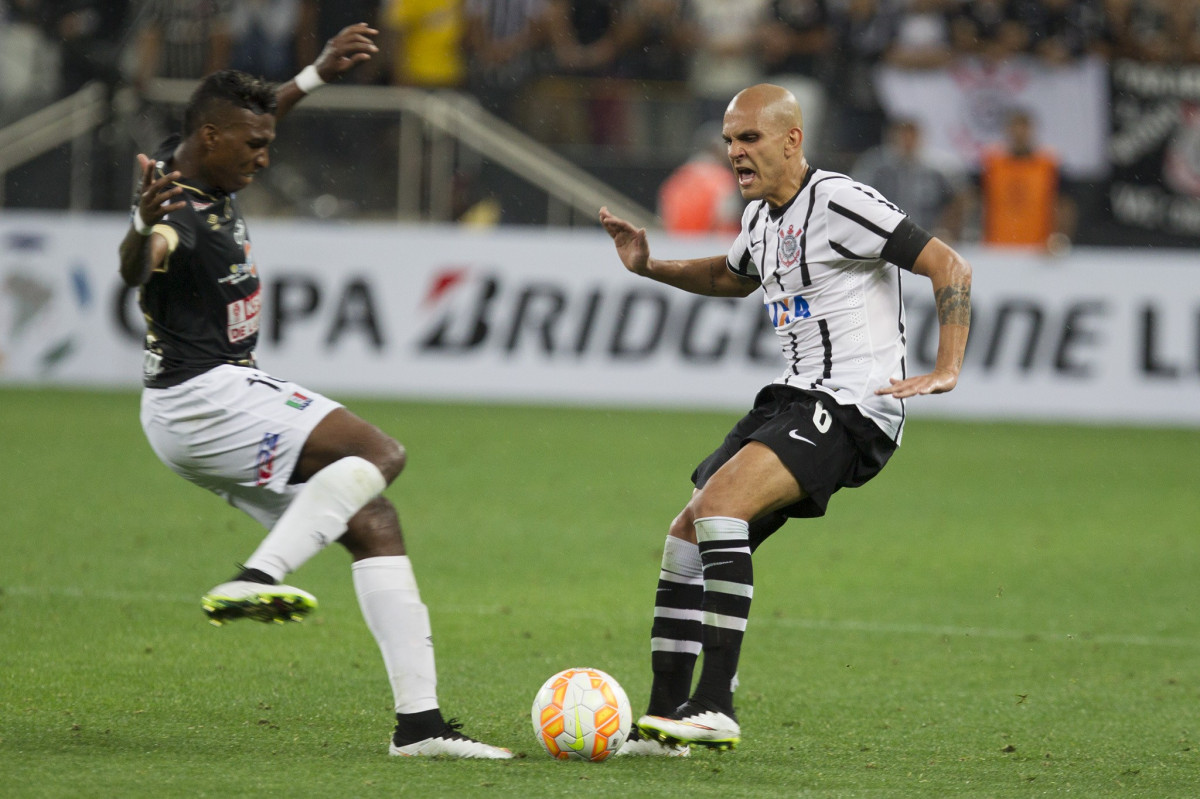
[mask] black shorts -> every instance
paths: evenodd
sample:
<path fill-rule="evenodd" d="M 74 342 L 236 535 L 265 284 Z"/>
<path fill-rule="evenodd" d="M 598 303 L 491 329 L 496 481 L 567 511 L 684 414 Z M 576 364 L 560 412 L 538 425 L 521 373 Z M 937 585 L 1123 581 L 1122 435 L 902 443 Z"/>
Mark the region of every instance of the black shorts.
<path fill-rule="evenodd" d="M 762 389 L 756 397 L 753 409 L 733 427 L 720 447 L 704 460 L 692 474 L 692 482 L 701 489 L 711 476 L 749 441 L 758 441 L 769 447 L 794 476 L 807 495 L 804 499 L 779 511 L 784 517 L 823 517 L 830 498 L 839 488 L 861 486 L 881 470 L 897 447 L 881 429 L 852 406 L 841 406 L 825 393 L 772 384 Z"/>

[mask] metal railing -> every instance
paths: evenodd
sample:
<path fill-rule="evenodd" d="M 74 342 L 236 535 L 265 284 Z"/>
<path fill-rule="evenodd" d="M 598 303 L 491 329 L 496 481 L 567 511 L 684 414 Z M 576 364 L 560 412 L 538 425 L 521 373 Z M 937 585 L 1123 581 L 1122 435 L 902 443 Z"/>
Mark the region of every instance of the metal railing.
<path fill-rule="evenodd" d="M 71 142 L 71 154 L 70 209 L 75 210 L 86 210 L 90 178 L 89 172 L 92 153 L 92 131 L 104 123 L 109 114 L 109 101 L 107 88 L 99 82 L 91 82 L 73 94 L 0 129 L 0 207 L 4 201 L 4 178 L 9 171 L 66 143 Z"/>
<path fill-rule="evenodd" d="M 453 217 L 453 177 L 465 150 L 500 167 L 546 194 L 546 220 L 549 225 L 595 224 L 597 209 L 603 205 L 639 226 L 654 226 L 658 221 L 655 214 L 511 125 L 484 110 L 472 96 L 454 92 L 432 92 L 402 87 L 336 86 L 308 97 L 292 114 L 312 112 L 366 114 L 398 120 L 395 218 L 406 220 L 452 221 Z M 8 171 L 67 142 L 72 142 L 71 209 L 85 207 L 91 161 L 92 131 L 116 115 L 136 113 L 137 103 L 130 89 L 118 90 L 110 104 L 106 87 L 94 82 L 73 95 L 0 130 L 0 205 L 3 201 L 3 178 Z M 140 99 L 153 104 L 176 106 L 185 104 L 195 87 L 195 81 L 158 79 L 151 82 Z"/>

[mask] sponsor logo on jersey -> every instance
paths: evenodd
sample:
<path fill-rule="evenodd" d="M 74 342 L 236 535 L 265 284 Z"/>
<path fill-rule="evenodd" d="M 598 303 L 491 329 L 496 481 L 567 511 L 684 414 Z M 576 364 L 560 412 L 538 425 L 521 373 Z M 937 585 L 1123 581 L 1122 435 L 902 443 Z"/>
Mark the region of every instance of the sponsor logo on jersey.
<path fill-rule="evenodd" d="M 245 298 L 230 302 L 227 306 L 227 323 L 228 339 L 232 344 L 257 334 L 260 324 L 261 298 L 261 289 L 256 289 L 252 294 Z"/>
<path fill-rule="evenodd" d="M 293 392 L 291 396 L 286 402 L 287 406 L 303 411 L 313 402 L 313 399 L 299 392 Z"/>
<path fill-rule="evenodd" d="M 780 300 L 768 302 L 766 306 L 772 323 L 776 328 L 783 328 L 796 320 L 811 317 L 809 304 L 802 295 L 786 296 Z"/>
<path fill-rule="evenodd" d="M 249 252 L 247 251 L 247 260 L 242 263 L 229 265 L 230 274 L 219 278 L 217 282 L 221 284 L 235 285 L 251 278 L 257 277 L 257 272 L 255 263 L 249 257 Z"/>
<path fill-rule="evenodd" d="M 800 249 L 797 237 L 801 234 L 803 230 L 796 230 L 793 225 L 789 225 L 785 234 L 779 238 L 778 253 L 778 261 L 781 268 L 789 268 L 795 266 L 800 256 Z"/>
<path fill-rule="evenodd" d="M 280 434 L 266 433 L 260 443 L 256 459 L 256 486 L 262 486 L 268 483 L 274 475 L 276 450 L 279 442 Z"/>
<path fill-rule="evenodd" d="M 198 212 L 200 211 L 204 211 L 211 207 L 212 203 L 211 201 L 205 201 L 191 200 L 191 205 L 194 210 Z"/>

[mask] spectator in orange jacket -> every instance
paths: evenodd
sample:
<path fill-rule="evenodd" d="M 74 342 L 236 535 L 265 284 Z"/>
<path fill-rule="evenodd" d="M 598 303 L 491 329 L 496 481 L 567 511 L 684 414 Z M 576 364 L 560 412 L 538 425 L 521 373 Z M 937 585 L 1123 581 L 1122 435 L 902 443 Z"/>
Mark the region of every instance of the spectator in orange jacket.
<path fill-rule="evenodd" d="M 1058 158 L 1051 150 L 1036 147 L 1033 118 L 1027 111 L 1015 110 L 1008 115 L 1005 145 L 984 151 L 981 163 L 982 212 L 983 216 L 982 240 L 987 244 L 1037 247 L 1052 252 L 1060 252 L 1068 246 L 1074 229 L 1075 213 L 1073 203 L 1062 192 Z"/>
<path fill-rule="evenodd" d="M 743 206 L 736 178 L 727 157 L 719 123 L 711 122 L 703 125 L 697 130 L 694 139 L 694 154 L 670 174 L 660 187 L 658 197 L 659 213 L 666 231 L 677 233 L 735 233 L 739 231 Z"/>

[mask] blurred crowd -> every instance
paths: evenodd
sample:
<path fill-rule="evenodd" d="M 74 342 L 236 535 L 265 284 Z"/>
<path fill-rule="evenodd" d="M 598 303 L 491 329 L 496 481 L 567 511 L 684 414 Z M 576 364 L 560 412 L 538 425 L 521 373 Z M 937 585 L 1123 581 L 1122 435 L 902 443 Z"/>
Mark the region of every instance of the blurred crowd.
<path fill-rule="evenodd" d="M 940 68 L 957 58 L 1004 59 L 1021 56 L 1058 64 L 1087 56 L 1200 64 L 1200 0 L 235 0 L 0 0 L 0 123 L 25 106 L 70 93 L 91 79 L 142 86 L 154 77 L 194 78 L 227 65 L 284 81 L 315 58 L 325 40 L 346 24 L 365 20 L 379 29 L 382 55 L 352 76 L 359 83 L 468 90 L 487 108 L 551 144 L 619 145 L 639 132 L 642 142 L 690 141 L 694 130 L 716 118 L 735 91 L 764 79 L 792 88 L 805 112 L 807 137 L 826 153 L 843 155 L 843 168 L 864 153 L 920 133 L 893 129 L 876 96 L 871 71 L 881 63 L 916 69 Z M 658 109 L 634 120 L 630 97 Z"/>
<path fill-rule="evenodd" d="M 738 88 L 763 80 L 795 84 L 818 116 L 828 107 L 873 111 L 867 69 L 880 61 L 913 68 L 941 67 L 961 54 L 999 60 L 1023 53 L 1055 64 L 1089 54 L 1181 63 L 1200 62 L 1200 0 L 236 0 L 0 0 L 3 77 L 14 84 L 23 66 L 43 89 L 54 78 L 56 94 L 69 93 L 91 78 L 142 83 L 153 77 L 194 78 L 227 65 L 283 81 L 312 60 L 325 40 L 345 24 L 364 20 L 381 29 L 385 55 L 354 77 L 361 82 L 467 89 L 506 115 L 533 81 L 554 76 L 674 84 L 675 89 L 720 108 Z M 57 64 L 56 76 L 34 69 L 51 61 Z"/>

